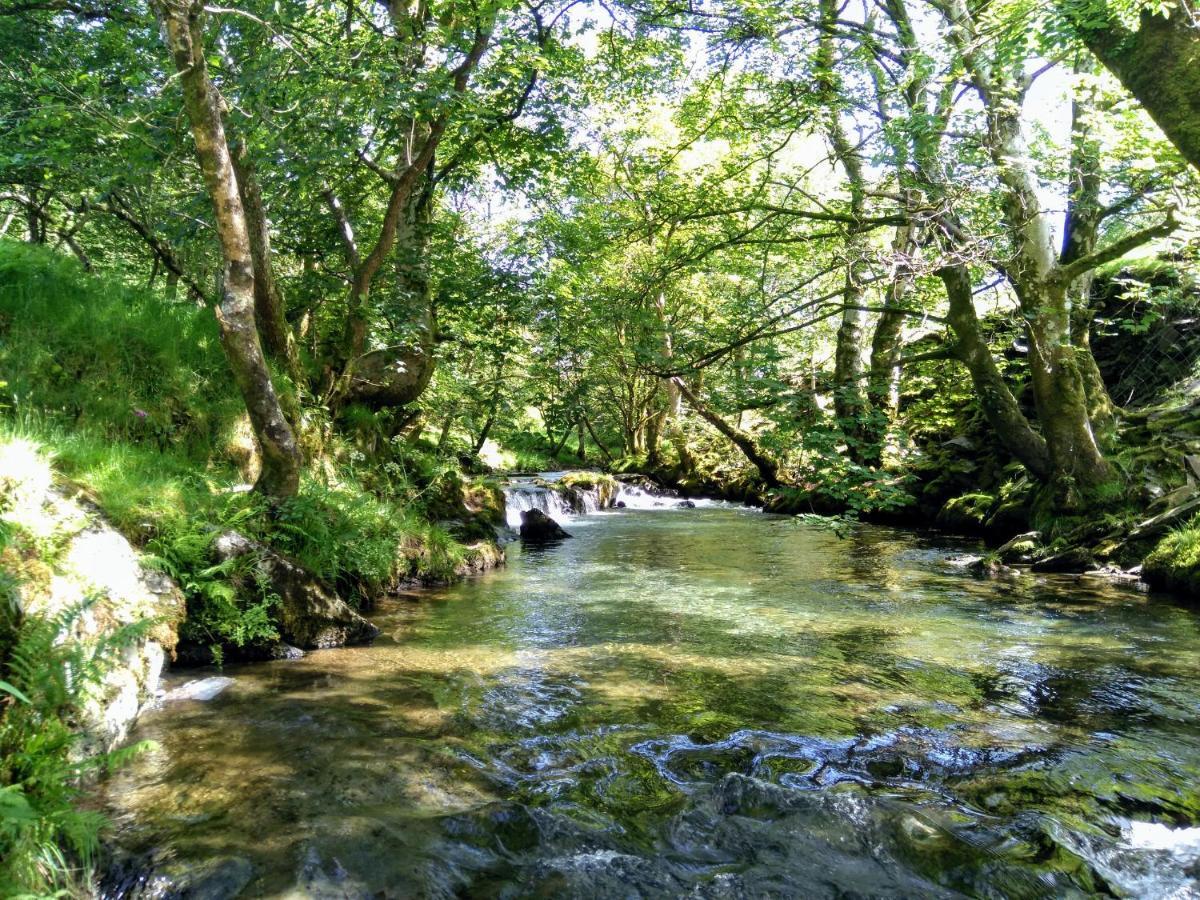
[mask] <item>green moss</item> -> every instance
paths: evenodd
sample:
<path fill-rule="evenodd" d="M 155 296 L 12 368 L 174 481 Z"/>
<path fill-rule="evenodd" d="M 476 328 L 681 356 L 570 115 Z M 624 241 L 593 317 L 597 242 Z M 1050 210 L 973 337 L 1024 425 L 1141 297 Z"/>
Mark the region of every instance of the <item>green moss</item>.
<path fill-rule="evenodd" d="M 1143 562 L 1143 577 L 1155 587 L 1185 594 L 1195 598 L 1200 597 L 1200 517 L 1196 517 L 1188 524 L 1171 532 L 1159 542 Z"/>
<path fill-rule="evenodd" d="M 954 531 L 971 533 L 982 531 L 989 514 L 996 504 L 996 496 L 985 493 L 970 493 L 948 500 L 937 515 L 936 523 L 939 527 Z"/>

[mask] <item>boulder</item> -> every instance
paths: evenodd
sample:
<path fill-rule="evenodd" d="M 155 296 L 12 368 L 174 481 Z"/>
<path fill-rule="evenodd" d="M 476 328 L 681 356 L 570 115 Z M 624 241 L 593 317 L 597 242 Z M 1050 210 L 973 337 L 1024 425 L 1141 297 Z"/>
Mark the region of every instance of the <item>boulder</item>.
<path fill-rule="evenodd" d="M 378 629 L 354 610 L 308 570 L 263 545 L 232 531 L 221 534 L 214 543 L 214 551 L 220 562 L 253 555 L 255 574 L 266 581 L 280 600 L 272 611 L 272 617 L 282 639 L 287 643 L 303 649 L 321 649 L 368 642 L 378 635 Z"/>
<path fill-rule="evenodd" d="M 347 402 L 359 403 L 372 409 L 396 408 L 405 406 L 418 398 L 429 383 L 433 370 L 433 358 L 423 347 L 387 348 L 368 352 L 354 361 L 345 398 Z"/>
<path fill-rule="evenodd" d="M 125 741 L 143 704 L 155 697 L 164 665 L 175 657 L 179 625 L 185 617 L 186 603 L 181 589 L 106 521 L 100 510 L 73 488 L 56 486 L 50 460 L 33 444 L 16 438 L 0 442 L 0 525 L 13 528 L 13 538 L 0 556 L 0 567 L 20 578 L 18 603 L 23 614 L 55 617 L 79 609 L 69 633 L 61 639 L 88 647 L 111 637 L 113 630 L 149 620 L 155 626 L 123 645 L 101 684 L 92 692 L 72 723 L 82 736 L 81 753 L 110 750 Z"/>
<path fill-rule="evenodd" d="M 522 512 L 521 517 L 520 536 L 523 541 L 530 543 L 548 543 L 571 537 L 555 520 L 539 509 L 531 509 Z"/>
<path fill-rule="evenodd" d="M 677 507 L 683 509 L 695 509 L 697 505 L 694 501 L 685 499 L 681 501 L 677 504 Z"/>
<path fill-rule="evenodd" d="M 1029 531 L 1015 536 L 1000 546 L 996 551 L 997 558 L 1002 562 L 1008 564 L 1027 564 L 1033 561 L 1035 552 L 1040 548 L 1041 533 L 1037 531 Z"/>
<path fill-rule="evenodd" d="M 989 514 L 995 504 L 995 499 L 991 494 L 973 493 L 950 499 L 946 502 L 936 516 L 935 525 L 939 528 L 958 533 L 973 534 L 982 533 Z"/>
<path fill-rule="evenodd" d="M 1088 549 L 1081 547 L 1073 547 L 1036 561 L 1031 567 L 1034 572 L 1051 573 L 1083 573 L 1097 568 L 1097 563 L 1093 555 Z"/>

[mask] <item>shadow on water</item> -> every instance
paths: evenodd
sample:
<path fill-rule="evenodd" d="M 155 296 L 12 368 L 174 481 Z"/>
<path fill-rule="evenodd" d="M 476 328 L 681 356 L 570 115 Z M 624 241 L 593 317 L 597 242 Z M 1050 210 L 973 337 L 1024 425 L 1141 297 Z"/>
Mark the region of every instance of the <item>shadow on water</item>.
<path fill-rule="evenodd" d="M 145 715 L 135 736 L 162 745 L 106 785 L 102 801 L 118 821 L 107 896 L 225 896 L 414 897 L 1195 896 L 1200 860 L 1199 631 L 1193 613 L 1095 582 L 1030 577 L 1015 583 L 974 582 L 949 560 L 959 550 L 899 532 L 865 528 L 845 540 L 753 512 L 709 509 L 596 515 L 571 522 L 574 540 L 517 555 L 509 569 L 420 598 L 382 602 L 374 617 L 384 634 L 373 647 L 314 653 L 299 661 L 230 668 L 234 686 L 211 703 L 179 702 Z"/>

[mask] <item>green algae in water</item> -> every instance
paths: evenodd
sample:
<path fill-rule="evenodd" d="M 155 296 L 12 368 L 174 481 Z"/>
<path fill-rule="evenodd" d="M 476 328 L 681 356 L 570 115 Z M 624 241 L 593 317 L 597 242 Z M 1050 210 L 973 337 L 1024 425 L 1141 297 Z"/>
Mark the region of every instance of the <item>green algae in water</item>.
<path fill-rule="evenodd" d="M 176 703 L 146 715 L 133 738 L 154 738 L 162 747 L 107 784 L 104 800 L 118 822 L 109 895 L 148 896 L 166 887 L 247 896 L 739 896 L 1197 896 L 1200 809 L 1200 624 L 1193 612 L 1096 581 L 1031 576 L 1015 583 L 975 581 L 949 560 L 959 549 L 886 529 L 862 528 L 845 538 L 749 510 L 703 509 L 604 513 L 572 521 L 573 541 L 516 556 L 508 569 L 445 590 L 384 602 L 375 618 L 384 635 L 371 647 L 313 653 L 303 660 L 228 668 L 235 685 L 211 703 Z"/>

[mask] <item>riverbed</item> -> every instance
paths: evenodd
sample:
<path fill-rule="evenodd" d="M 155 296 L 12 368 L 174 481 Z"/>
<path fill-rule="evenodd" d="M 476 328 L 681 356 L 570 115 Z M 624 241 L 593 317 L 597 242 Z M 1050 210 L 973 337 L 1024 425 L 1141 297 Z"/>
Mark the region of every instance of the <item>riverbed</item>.
<path fill-rule="evenodd" d="M 171 702 L 143 716 L 133 738 L 159 744 L 110 780 L 99 800 L 116 822 L 107 896 L 138 897 L 184 888 L 212 897 L 1014 897 L 1075 896 L 1200 897 L 1200 616 L 1180 606 L 1096 579 L 1026 575 L 1016 580 L 974 580 L 959 560 L 971 544 L 866 525 L 845 534 L 748 509 L 716 506 L 606 511 L 570 519 L 568 542 L 538 550 L 512 547 L 507 568 L 451 587 L 382 601 L 372 617 L 383 633 L 372 646 L 310 653 L 302 660 L 225 667 L 233 684 L 213 700 Z M 212 672 L 171 675 L 171 687 Z"/>

